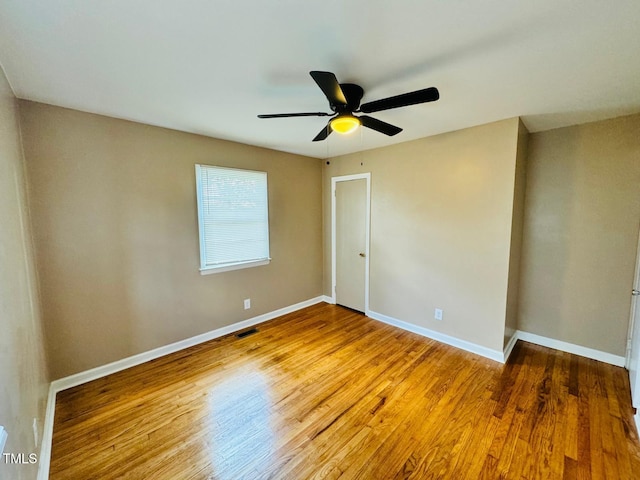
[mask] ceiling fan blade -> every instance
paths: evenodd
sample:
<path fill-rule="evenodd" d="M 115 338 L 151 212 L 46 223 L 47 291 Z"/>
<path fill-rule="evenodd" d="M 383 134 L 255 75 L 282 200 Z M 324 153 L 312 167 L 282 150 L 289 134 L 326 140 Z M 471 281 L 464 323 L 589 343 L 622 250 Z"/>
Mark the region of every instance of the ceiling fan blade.
<path fill-rule="evenodd" d="M 347 101 L 338 81 L 334 74 L 330 72 L 316 71 L 311 71 L 310 74 L 328 99 L 331 106 L 342 106 L 347 105 Z"/>
<path fill-rule="evenodd" d="M 360 111 L 364 113 L 370 113 L 422 103 L 435 101 L 439 99 L 439 93 L 438 89 L 434 87 L 428 88 L 395 96 L 363 104 L 360 108 Z"/>
<path fill-rule="evenodd" d="M 313 140 L 314 142 L 319 141 L 325 140 L 329 135 L 332 131 L 330 124 L 327 124 L 325 128 L 319 132 Z"/>
<path fill-rule="evenodd" d="M 389 136 L 393 136 L 401 132 L 403 129 L 398 127 L 371 117 L 365 115 L 359 117 L 360 120 L 363 126 L 372 129 Z"/>
<path fill-rule="evenodd" d="M 333 115 L 328 113 L 322 112 L 306 112 L 304 113 L 294 113 L 272 114 L 262 114 L 258 115 L 258 118 L 278 118 L 297 117 L 320 116 L 329 116 Z"/>

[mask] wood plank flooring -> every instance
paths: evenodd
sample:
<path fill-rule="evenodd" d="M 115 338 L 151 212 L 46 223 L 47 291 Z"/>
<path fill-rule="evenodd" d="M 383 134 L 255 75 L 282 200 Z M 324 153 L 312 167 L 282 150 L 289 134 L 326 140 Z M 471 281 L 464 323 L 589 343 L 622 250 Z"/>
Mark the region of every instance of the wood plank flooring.
<path fill-rule="evenodd" d="M 319 304 L 257 326 L 260 332 L 247 337 L 226 336 L 57 394 L 50 477 L 54 479 L 147 479 L 151 480 L 212 479 L 227 480 L 250 479 L 634 479 L 640 478 L 640 446 L 633 421 L 626 370 L 520 341 L 506 366 L 375 321 L 341 307 Z"/>

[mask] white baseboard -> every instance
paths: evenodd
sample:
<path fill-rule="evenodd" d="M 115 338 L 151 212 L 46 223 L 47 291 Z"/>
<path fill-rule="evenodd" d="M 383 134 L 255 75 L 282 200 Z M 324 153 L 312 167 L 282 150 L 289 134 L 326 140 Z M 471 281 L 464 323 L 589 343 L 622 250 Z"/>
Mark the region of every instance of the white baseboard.
<path fill-rule="evenodd" d="M 50 385 L 43 430 L 43 434 L 39 461 L 38 480 L 47 480 L 49 476 L 51 449 L 55 412 L 56 396 L 58 392 L 95 380 L 126 369 L 199 344 L 267 321 L 325 301 L 330 304 L 331 297 L 319 296 L 314 298 L 270 312 L 183 340 L 98 367 L 59 379 L 52 381 Z"/>
<path fill-rule="evenodd" d="M 7 436 L 8 436 L 6 431 L 1 425 L 0 428 L 0 457 L 4 451 L 5 443 L 6 445 Z"/>
<path fill-rule="evenodd" d="M 49 477 L 49 472 L 51 452 L 52 440 L 55 413 L 56 391 L 52 382 L 49 388 L 43 428 L 40 452 L 38 460 L 39 465 L 38 468 L 37 480 L 47 480 Z"/>
<path fill-rule="evenodd" d="M 506 363 L 512 352 L 512 351 L 516 344 L 518 339 L 518 332 L 516 331 L 509 341 L 504 349 L 503 356 L 503 363 Z"/>
<path fill-rule="evenodd" d="M 335 299 L 329 296 L 325 295 L 322 296 L 322 301 L 329 304 L 335 304 Z"/>
<path fill-rule="evenodd" d="M 624 367 L 626 362 L 624 357 L 566 342 L 518 330 L 510 339 L 503 352 L 498 351 L 416 325 L 373 311 L 368 311 L 366 315 L 371 318 L 449 345 L 503 363 L 507 361 L 518 340 L 524 341 L 592 359 L 617 366 Z"/>
<path fill-rule="evenodd" d="M 52 384 L 56 392 L 89 382 L 126 369 L 205 342 L 258 324 L 324 301 L 323 296 L 319 296 L 308 300 L 245 320 L 223 327 L 183 340 L 126 358 L 98 367 L 53 381 Z"/>
<path fill-rule="evenodd" d="M 521 340 L 539 345 L 596 360 L 617 366 L 625 367 L 625 359 L 624 357 L 582 346 L 522 331 L 518 330 L 516 334 L 517 338 Z"/>
<path fill-rule="evenodd" d="M 369 310 L 366 315 L 371 318 L 382 322 L 423 336 L 440 342 L 499 362 L 504 363 L 505 359 L 505 353 L 501 351 L 495 350 L 463 340 L 400 320 Z"/>
<path fill-rule="evenodd" d="M 636 431 L 639 437 L 640 437 L 640 410 L 638 410 L 634 417 L 636 426 Z"/>

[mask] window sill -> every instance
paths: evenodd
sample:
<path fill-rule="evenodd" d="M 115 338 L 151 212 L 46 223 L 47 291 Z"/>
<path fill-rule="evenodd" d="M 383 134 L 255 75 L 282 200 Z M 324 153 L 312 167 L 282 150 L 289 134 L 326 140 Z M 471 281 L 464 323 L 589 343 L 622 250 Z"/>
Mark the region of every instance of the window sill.
<path fill-rule="evenodd" d="M 265 265 L 269 264 L 272 259 L 268 258 L 264 259 L 246 262 L 242 262 L 216 267 L 206 267 L 200 269 L 200 275 L 206 275 L 220 273 L 236 270 Z"/>

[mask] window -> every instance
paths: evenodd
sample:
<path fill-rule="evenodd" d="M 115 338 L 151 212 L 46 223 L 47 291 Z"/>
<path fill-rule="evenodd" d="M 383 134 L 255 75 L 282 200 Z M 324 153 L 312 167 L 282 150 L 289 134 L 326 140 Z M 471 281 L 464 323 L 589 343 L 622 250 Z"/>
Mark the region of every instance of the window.
<path fill-rule="evenodd" d="M 268 264 L 270 260 L 269 255 L 269 236 L 267 186 L 267 172 L 252 171 L 203 165 L 196 165 L 196 180 L 200 249 L 200 270 L 202 274 L 214 273 Z"/>

